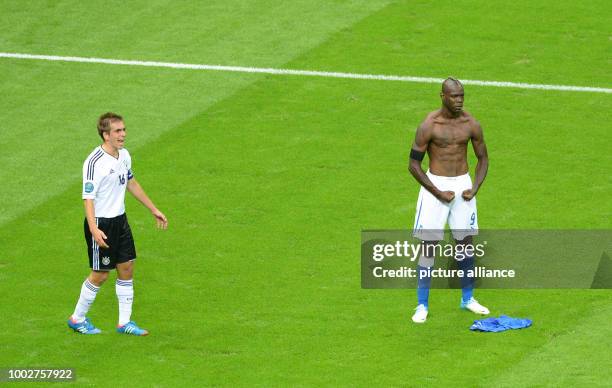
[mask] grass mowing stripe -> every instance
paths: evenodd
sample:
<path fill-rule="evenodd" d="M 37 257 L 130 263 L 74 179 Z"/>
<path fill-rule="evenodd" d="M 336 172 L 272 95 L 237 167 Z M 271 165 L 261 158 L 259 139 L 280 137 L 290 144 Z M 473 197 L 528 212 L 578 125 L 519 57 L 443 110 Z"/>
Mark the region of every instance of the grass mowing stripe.
<path fill-rule="evenodd" d="M 169 70 L 160 78 L 155 70 L 144 68 L 115 68 L 81 65 L 66 66 L 60 62 L 39 62 L 9 59 L 0 63 L 1 104 L 4 109 L 4 128 L 11 128 L 0 139 L 0 181 L 12 183 L 0 189 L 0 225 L 24 213 L 73 182 L 87 154 L 99 139 L 95 133 L 95 118 L 104 111 L 113 110 L 123 114 L 132 130 L 129 142 L 131 152 L 200 112 L 207 106 L 230 96 L 254 80 L 265 76 L 255 74 L 235 77 L 228 73 L 206 74 Z M 13 51 L 35 50 L 39 41 L 46 47 L 68 51 L 82 45 L 82 35 L 70 32 L 74 27 L 87 35 L 87 50 L 94 55 L 140 56 L 144 53 L 162 53 L 166 57 L 180 57 L 187 52 L 196 58 L 209 57 L 214 53 L 222 60 L 247 61 L 252 59 L 271 66 L 281 66 L 306 51 L 316 48 L 335 34 L 388 4 L 385 0 L 368 1 L 358 0 L 336 4 L 301 1 L 285 5 L 269 1 L 241 3 L 240 11 L 255 18 L 244 16 L 232 39 L 216 39 L 228 27 L 225 21 L 227 2 L 206 2 L 203 8 L 214 7 L 217 11 L 161 2 L 148 2 L 140 8 L 157 17 L 147 17 L 131 36 L 130 29 L 116 29 L 108 36 L 108 29 L 76 28 L 88 22 L 85 11 L 80 18 L 65 19 L 65 10 L 81 5 L 67 2 L 48 10 L 35 7 L 31 10 L 20 8 L 11 23 L 25 30 L 16 36 L 14 30 L 1 34 L 0 47 L 12 47 Z M 107 16 L 118 24 L 134 26 L 127 13 L 113 7 L 117 15 Z M 41 38 L 36 25 L 56 18 L 57 22 Z M 63 131 L 49 131 L 49 126 L 61 116 L 67 124 Z M 146 49 L 160 33 L 160 40 L 173 41 L 162 49 L 156 46 Z M 205 25 L 216 33 L 191 34 Z M 300 17 L 301 23 L 290 29 L 282 28 Z M 53 164 L 34 164 L 34 160 L 54 160 Z M 189 10 L 190 19 L 185 20 L 183 10 Z M 240 18 L 239 14 L 233 13 L 231 18 Z M 27 147 L 22 146 L 27 138 Z"/>
<path fill-rule="evenodd" d="M 275 68 L 263 68 L 243 66 L 232 66 L 201 64 L 175 63 L 168 62 L 129 60 L 88 57 L 44 55 L 0 52 L 0 57 L 18 59 L 55 61 L 119 65 L 180 69 L 217 71 L 279 75 L 309 76 L 335 78 L 360 79 L 387 81 L 429 83 L 440 84 L 444 78 L 438 78 L 411 76 L 349 73 L 324 71 L 302 70 Z M 474 85 L 478 86 L 546 90 L 580 92 L 588 92 L 612 94 L 612 88 L 595 87 L 564 85 L 537 84 L 502 81 L 471 80 L 467 79 L 461 81 L 466 85 Z"/>
<path fill-rule="evenodd" d="M 509 387 L 524 386 L 603 386 L 604 382 L 612 380 L 612 372 L 609 366 L 609 357 L 602 354 L 598 355 L 593 355 L 594 348 L 605 349 L 612 347 L 612 327 L 609 320 L 612 315 L 612 309 L 609 303 L 610 295 L 609 290 L 603 291 L 590 290 L 590 294 L 597 294 L 601 295 L 601 301 L 592 305 L 590 311 L 586 312 L 571 330 L 553 338 L 546 344 L 527 356 L 520 362 L 507 369 L 493 380 L 487 382 L 481 386 Z"/>

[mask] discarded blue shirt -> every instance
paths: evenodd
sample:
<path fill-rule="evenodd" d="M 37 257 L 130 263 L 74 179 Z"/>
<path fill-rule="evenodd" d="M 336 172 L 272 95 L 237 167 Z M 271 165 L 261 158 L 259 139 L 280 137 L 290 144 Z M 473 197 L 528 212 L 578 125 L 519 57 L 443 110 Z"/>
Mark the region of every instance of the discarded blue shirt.
<path fill-rule="evenodd" d="M 503 315 L 497 318 L 493 317 L 477 320 L 475 320 L 473 324 L 469 329 L 473 331 L 494 332 L 499 332 L 511 329 L 519 329 L 528 327 L 532 325 L 532 319 L 514 318 Z"/>

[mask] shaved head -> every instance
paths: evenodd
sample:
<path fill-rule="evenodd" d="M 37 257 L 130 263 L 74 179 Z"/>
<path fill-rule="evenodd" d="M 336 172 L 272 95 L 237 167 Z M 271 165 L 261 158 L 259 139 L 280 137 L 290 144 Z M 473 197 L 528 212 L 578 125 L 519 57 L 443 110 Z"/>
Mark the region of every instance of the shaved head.
<path fill-rule="evenodd" d="M 448 77 L 442 84 L 442 88 L 440 95 L 442 102 L 444 108 L 448 115 L 455 116 L 455 117 L 461 114 L 463 109 L 464 95 L 464 91 L 463 86 L 460 81 L 452 77 Z"/>

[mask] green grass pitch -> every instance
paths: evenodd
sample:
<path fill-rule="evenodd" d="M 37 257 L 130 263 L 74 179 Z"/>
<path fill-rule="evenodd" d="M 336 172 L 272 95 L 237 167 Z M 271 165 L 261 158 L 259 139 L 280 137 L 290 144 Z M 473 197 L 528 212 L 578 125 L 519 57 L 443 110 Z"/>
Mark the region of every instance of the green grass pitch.
<path fill-rule="evenodd" d="M 212 386 L 604 386 L 612 380 L 609 351 L 612 344 L 612 293 L 608 290 L 476 290 L 476 295 L 493 313 L 533 318 L 533 328 L 497 334 L 472 333 L 467 329 L 475 317 L 458 309 L 458 290 L 432 290 L 429 322 L 418 327 L 410 321 L 416 293 L 410 290 L 361 290 L 359 249 L 361 229 L 412 228 L 418 186 L 407 170 L 407 157 L 417 124 L 439 104 L 439 85 L 376 81 L 233 73 L 0 59 L 0 367 L 70 367 L 76 369 L 78 385 L 121 386 L 207 385 Z M 337 1 L 237 1 L 177 2 L 151 0 L 127 2 L 84 2 L 70 1 L 0 2 L 0 52 L 7 52 L 383 74 L 606 87 L 612 86 L 610 66 L 612 5 L 605 1 L 440 2 L 369 0 Z M 611 228 L 610 94 L 466 86 L 466 108 L 482 122 L 490 156 L 490 172 L 479 194 L 479 223 L 482 228 L 570 229 Z M 82 234 L 81 168 L 84 158 L 99 143 L 94 122 L 100 113 L 111 110 L 124 114 L 136 177 L 171 222 L 168 232 L 155 231 L 153 219 L 132 198 L 126 201 L 139 255 L 136 266 L 134 319 L 152 332 L 148 338 L 133 338 L 113 333 L 118 309 L 112 280 L 103 287 L 89 315 L 105 333 L 89 337 L 72 334 L 65 325 L 88 271 Z"/>

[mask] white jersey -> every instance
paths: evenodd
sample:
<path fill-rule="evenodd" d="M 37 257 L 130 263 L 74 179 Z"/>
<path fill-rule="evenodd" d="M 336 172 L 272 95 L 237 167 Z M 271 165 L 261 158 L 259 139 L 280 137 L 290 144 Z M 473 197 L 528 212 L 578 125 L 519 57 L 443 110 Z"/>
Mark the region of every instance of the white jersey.
<path fill-rule="evenodd" d="M 125 207 L 124 198 L 128 180 L 133 178 L 131 170 L 131 158 L 129 152 L 125 149 L 120 149 L 118 159 L 111 155 L 98 146 L 92 152 L 85 161 L 83 167 L 83 182 L 82 199 L 94 199 L 95 216 L 99 218 L 111 218 L 116 217 L 125 213 Z"/>

